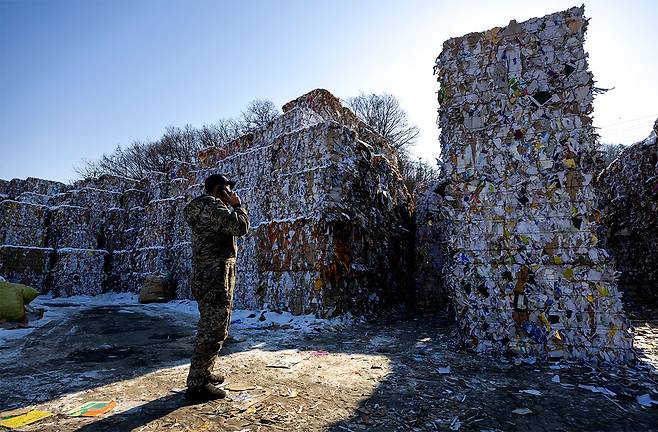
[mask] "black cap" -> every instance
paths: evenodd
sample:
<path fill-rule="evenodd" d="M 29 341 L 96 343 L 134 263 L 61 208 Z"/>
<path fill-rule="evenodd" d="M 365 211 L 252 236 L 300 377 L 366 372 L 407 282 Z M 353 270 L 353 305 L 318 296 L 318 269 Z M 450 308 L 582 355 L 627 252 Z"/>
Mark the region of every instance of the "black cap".
<path fill-rule="evenodd" d="M 205 183 L 205 189 L 206 193 L 212 192 L 215 186 L 222 185 L 230 185 L 231 187 L 235 187 L 236 182 L 229 179 L 223 175 L 219 174 L 213 174 L 206 178 Z"/>

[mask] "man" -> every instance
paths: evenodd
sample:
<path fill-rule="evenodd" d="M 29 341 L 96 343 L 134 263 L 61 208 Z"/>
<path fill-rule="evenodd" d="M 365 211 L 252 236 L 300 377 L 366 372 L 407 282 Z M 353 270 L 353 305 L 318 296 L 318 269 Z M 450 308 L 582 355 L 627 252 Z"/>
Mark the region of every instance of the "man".
<path fill-rule="evenodd" d="M 235 282 L 236 244 L 235 238 L 246 234 L 249 229 L 249 221 L 247 212 L 241 205 L 241 199 L 231 188 L 236 184 L 222 175 L 214 174 L 205 179 L 205 194 L 193 199 L 184 209 L 184 216 L 192 231 L 192 269 L 191 292 L 198 304 L 200 315 L 197 332 L 187 383 L 186 398 L 193 401 L 206 401 L 225 397 L 226 393 L 215 385 L 224 382 L 224 377 L 212 372 L 215 360 L 227 336 L 230 323 Z"/>

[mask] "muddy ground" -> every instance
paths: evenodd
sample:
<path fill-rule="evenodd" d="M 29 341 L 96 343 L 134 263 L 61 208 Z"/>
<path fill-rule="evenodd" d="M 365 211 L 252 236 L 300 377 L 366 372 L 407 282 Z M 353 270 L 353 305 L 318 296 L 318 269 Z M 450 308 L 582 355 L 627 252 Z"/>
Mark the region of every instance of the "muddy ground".
<path fill-rule="evenodd" d="M 596 368 L 568 363 L 560 365 L 520 362 L 477 355 L 458 349 L 451 321 L 426 317 L 405 321 L 354 322 L 340 327 L 324 326 L 321 331 L 307 331 L 276 324 L 266 329 L 235 329 L 218 362 L 218 370 L 227 374 L 228 399 L 196 405 L 186 404 L 183 393 L 195 322 L 192 316 L 182 317 L 170 310 L 147 313 L 142 305 L 107 305 L 80 309 L 69 307 L 70 313 L 37 329 L 24 338 L 9 341 L 1 349 L 0 411 L 34 409 L 51 411 L 57 415 L 20 429 L 24 431 L 419 431 L 450 430 L 495 431 L 658 431 L 658 407 L 642 407 L 635 397 L 648 393 L 654 400 L 658 399 L 658 323 L 646 320 L 636 321 L 640 362 L 629 368 Z M 62 414 L 89 400 L 115 400 L 118 407 L 99 418 L 71 418 Z M 602 394 L 580 385 L 606 388 Z"/>

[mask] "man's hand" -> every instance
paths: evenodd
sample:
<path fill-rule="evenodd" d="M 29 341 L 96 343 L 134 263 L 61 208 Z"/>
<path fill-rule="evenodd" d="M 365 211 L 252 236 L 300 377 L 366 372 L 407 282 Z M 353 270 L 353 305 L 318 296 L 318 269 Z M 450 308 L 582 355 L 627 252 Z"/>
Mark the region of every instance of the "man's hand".
<path fill-rule="evenodd" d="M 241 205 L 241 200 L 237 193 L 233 191 L 226 193 L 226 203 L 232 207 L 236 207 Z"/>

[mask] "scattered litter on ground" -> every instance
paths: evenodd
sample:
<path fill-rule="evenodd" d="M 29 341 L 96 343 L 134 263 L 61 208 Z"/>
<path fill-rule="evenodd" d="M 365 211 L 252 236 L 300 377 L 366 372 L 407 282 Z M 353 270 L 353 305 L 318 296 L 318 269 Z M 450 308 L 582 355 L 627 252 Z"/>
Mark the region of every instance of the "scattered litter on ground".
<path fill-rule="evenodd" d="M 94 417 L 99 416 L 113 409 L 117 404 L 113 401 L 90 401 L 73 410 L 65 414 L 72 417 Z"/>
<path fill-rule="evenodd" d="M 649 394 L 644 394 L 636 397 L 637 401 L 640 405 L 647 407 L 651 407 L 655 405 L 657 405 L 658 407 L 658 400 L 654 400 Z"/>
<path fill-rule="evenodd" d="M 604 387 L 600 387 L 589 385 L 578 384 L 578 388 L 582 388 L 583 389 L 588 390 L 594 393 L 601 393 L 607 396 L 612 396 L 612 397 L 616 396 L 616 393 Z"/>
<path fill-rule="evenodd" d="M 523 415 L 527 415 L 532 413 L 533 411 L 527 408 L 520 408 L 512 411 L 514 414 Z"/>
<path fill-rule="evenodd" d="M 39 421 L 46 418 L 53 416 L 54 414 L 50 412 L 37 410 L 32 410 L 26 413 L 14 416 L 7 417 L 0 420 L 0 426 L 3 426 L 7 428 L 13 429 L 25 426 Z"/>
<path fill-rule="evenodd" d="M 138 305 L 133 301 L 119 305 L 110 297 L 112 304 L 89 306 L 81 298 L 78 306 L 45 306 L 51 310 L 66 310 L 45 326 L 34 328 L 20 344 L 10 343 L 0 354 L 22 358 L 21 366 L 4 368 L 0 388 L 0 407 L 65 413 L 90 401 L 117 401 L 110 415 L 89 418 L 58 415 L 21 429 L 27 432 L 74 432 L 85 422 L 102 422 L 110 430 L 121 430 L 121 422 L 142 421 L 162 405 L 167 413 L 137 428 L 143 432 L 170 430 L 202 430 L 212 423 L 226 430 L 278 430 L 295 431 L 318 430 L 450 430 L 510 430 L 523 418 L 551 430 L 574 429 L 564 418 L 577 420 L 580 430 L 621 431 L 631 418 L 641 431 L 656 423 L 657 363 L 647 357 L 635 366 L 587 366 L 567 360 L 555 365 L 540 361 L 519 361 L 473 353 L 462 348 L 455 337 L 455 324 L 439 319 L 386 322 L 358 322 L 337 332 L 326 330 L 307 332 L 292 328 L 232 326 L 229 332 L 242 341 L 225 345 L 215 367 L 226 379 L 227 399 L 206 404 L 187 405 L 183 396 L 195 321 L 192 315 L 181 313 L 167 304 Z M 647 351 L 657 344 L 658 336 L 648 331 L 641 333 Z M 84 361 L 82 347 L 90 348 L 87 353 L 103 352 L 93 361 Z M 588 387 L 578 388 L 578 384 L 614 391 L 594 394 Z M 133 311 L 128 322 L 120 318 L 125 310 Z M 561 382 L 539 387 L 558 375 Z M 526 414 L 510 413 L 515 409 L 532 411 Z M 128 355 L 106 358 L 123 350 Z M 257 322 L 260 312 L 248 320 Z"/>

